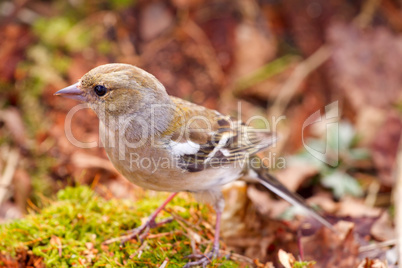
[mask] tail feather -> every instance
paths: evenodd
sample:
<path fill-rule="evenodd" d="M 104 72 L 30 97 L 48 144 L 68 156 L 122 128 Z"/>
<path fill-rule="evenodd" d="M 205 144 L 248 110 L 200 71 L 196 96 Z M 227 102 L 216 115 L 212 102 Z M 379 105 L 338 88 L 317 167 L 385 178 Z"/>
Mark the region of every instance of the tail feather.
<path fill-rule="evenodd" d="M 262 161 L 259 157 L 255 156 L 259 160 L 254 159 L 253 162 L 252 169 L 256 172 L 257 176 L 257 180 L 268 189 L 276 194 L 285 200 L 293 205 L 303 208 L 306 212 L 318 221 L 323 225 L 332 230 L 335 231 L 334 226 L 325 219 L 317 212 L 310 207 L 301 196 L 288 190 L 281 182 L 269 173 L 267 168 L 263 166 Z"/>

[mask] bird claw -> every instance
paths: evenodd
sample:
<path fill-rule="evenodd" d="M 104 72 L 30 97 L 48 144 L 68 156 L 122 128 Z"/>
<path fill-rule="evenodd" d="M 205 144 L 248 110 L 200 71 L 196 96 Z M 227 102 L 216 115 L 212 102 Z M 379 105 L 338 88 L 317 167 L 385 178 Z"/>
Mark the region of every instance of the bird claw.
<path fill-rule="evenodd" d="M 130 233 L 123 237 L 123 238 L 120 243 L 121 247 L 123 245 L 130 240 L 136 238 L 142 244 L 149 233 L 150 228 L 154 228 L 154 223 L 147 222 L 147 223 L 137 228 L 131 230 L 128 232 Z"/>
<path fill-rule="evenodd" d="M 218 257 L 218 252 L 217 250 L 213 250 L 205 254 L 192 254 L 185 257 L 187 258 L 194 259 L 198 259 L 199 260 L 189 262 L 183 267 L 185 268 L 189 268 L 195 266 L 200 266 L 205 267 L 214 259 Z"/>
<path fill-rule="evenodd" d="M 145 224 L 137 228 L 128 231 L 128 234 L 122 236 L 109 239 L 103 242 L 103 244 L 107 245 L 116 242 L 120 241 L 120 244 L 123 245 L 128 241 L 134 238 L 138 238 L 136 239 L 142 242 L 141 243 L 143 242 L 146 236 L 147 236 L 150 229 L 150 227 L 148 223 Z"/>
<path fill-rule="evenodd" d="M 107 240 L 102 243 L 107 245 L 118 241 L 120 241 L 121 246 L 123 245 L 130 240 L 135 238 L 142 243 L 143 243 L 145 239 L 148 235 L 151 228 L 155 228 L 163 225 L 172 221 L 172 217 L 157 223 L 153 219 L 149 220 L 144 224 L 134 229 L 128 231 L 126 235 L 125 235 Z"/>

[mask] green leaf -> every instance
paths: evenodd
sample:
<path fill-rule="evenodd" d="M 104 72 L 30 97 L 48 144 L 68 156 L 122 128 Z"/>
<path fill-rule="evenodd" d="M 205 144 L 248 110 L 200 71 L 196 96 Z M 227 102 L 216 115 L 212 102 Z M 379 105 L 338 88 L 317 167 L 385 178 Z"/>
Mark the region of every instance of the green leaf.
<path fill-rule="evenodd" d="M 370 153 L 368 149 L 364 148 L 356 148 L 354 149 L 350 149 L 349 151 L 349 155 L 352 159 L 353 160 L 366 160 L 370 158 Z"/>
<path fill-rule="evenodd" d="M 339 150 L 346 150 L 350 148 L 353 144 L 353 142 L 356 136 L 356 133 L 353 126 L 350 122 L 345 121 L 341 121 L 339 125 Z M 334 139 L 337 137 L 333 137 Z"/>
<path fill-rule="evenodd" d="M 321 180 L 322 185 L 324 186 L 332 189 L 334 194 L 337 198 L 339 198 L 345 195 L 349 194 L 353 196 L 360 196 L 364 193 L 363 192 L 360 185 L 359 184 L 356 180 L 356 179 L 345 173 L 340 171 L 335 171 Z"/>

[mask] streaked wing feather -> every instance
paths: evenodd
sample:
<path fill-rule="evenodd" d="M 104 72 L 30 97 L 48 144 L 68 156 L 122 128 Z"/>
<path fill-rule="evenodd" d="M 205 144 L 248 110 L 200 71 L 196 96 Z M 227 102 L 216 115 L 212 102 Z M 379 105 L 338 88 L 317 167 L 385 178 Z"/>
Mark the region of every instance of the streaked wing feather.
<path fill-rule="evenodd" d="M 193 153 L 183 153 L 191 150 L 181 146 L 180 149 L 172 147 L 172 151 L 178 158 L 180 167 L 185 170 L 192 172 L 200 171 L 210 167 L 214 164 L 219 163 L 224 165 L 244 159 L 247 156 L 255 154 L 275 143 L 277 137 L 272 133 L 262 132 L 251 127 L 245 125 L 238 121 L 233 121 L 227 116 L 221 114 L 216 111 L 207 109 L 201 106 L 196 105 L 177 98 L 172 97 L 173 102 L 177 105 L 177 121 L 180 120 L 186 124 L 180 124 L 180 127 L 175 126 L 177 130 L 171 133 L 171 138 L 176 146 L 179 143 L 186 146 L 197 144 L 200 147 Z"/>

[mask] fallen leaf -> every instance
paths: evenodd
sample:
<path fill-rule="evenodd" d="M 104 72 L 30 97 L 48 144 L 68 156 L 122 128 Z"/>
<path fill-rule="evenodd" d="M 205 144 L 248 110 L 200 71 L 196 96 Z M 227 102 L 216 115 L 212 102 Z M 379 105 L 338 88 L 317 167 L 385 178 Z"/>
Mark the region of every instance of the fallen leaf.
<path fill-rule="evenodd" d="M 389 112 L 384 124 L 377 130 L 376 137 L 372 144 L 372 157 L 375 165 L 378 170 L 379 175 L 382 184 L 391 187 L 394 185 L 394 179 L 393 172 L 395 169 L 397 152 L 402 132 L 402 120 L 400 116 L 397 112 Z"/>
<path fill-rule="evenodd" d="M 28 141 L 26 133 L 25 125 L 22 119 L 21 113 L 18 109 L 13 107 L 10 107 L 5 110 L 1 111 L 0 112 L 0 120 L 4 122 L 11 135 L 10 136 L 15 142 L 17 145 L 22 146 L 24 147 L 28 145 Z"/>
<path fill-rule="evenodd" d="M 266 62 L 274 57 L 276 50 L 276 39 L 267 37 L 266 34 L 259 29 L 258 25 L 248 22 L 244 22 L 236 27 L 235 44 L 235 64 L 233 74 L 236 77 L 240 77 L 247 75 L 266 64 Z"/>
<path fill-rule="evenodd" d="M 304 260 L 310 260 L 315 261 L 317 267 L 346 267 L 344 268 L 355 267 L 357 264 L 357 260 L 359 245 L 355 239 L 354 230 L 354 223 L 341 221 L 334 225 L 334 227 L 337 231 L 336 233 L 326 228 L 321 228 L 318 232 L 311 236 L 301 238 L 301 243 L 304 253 Z"/>
<path fill-rule="evenodd" d="M 388 212 L 384 212 L 371 227 L 371 234 L 376 240 L 381 241 L 385 241 L 393 239 L 396 237 L 396 233 L 395 226 L 393 226 L 393 223 Z"/>
<path fill-rule="evenodd" d="M 145 41 L 149 41 L 160 35 L 170 27 L 173 23 L 173 16 L 171 12 L 167 6 L 162 2 L 150 2 L 142 7 L 140 12 L 139 19 L 140 35 Z"/>
<path fill-rule="evenodd" d="M 222 192 L 224 196 L 225 202 L 225 207 L 222 216 L 221 224 L 222 228 L 222 237 L 238 236 L 244 234 L 245 230 L 245 224 L 244 219 L 247 206 L 249 202 L 247 195 L 247 184 L 243 181 L 235 181 L 228 184 L 223 187 Z"/>
<path fill-rule="evenodd" d="M 387 116 L 387 112 L 383 109 L 375 107 L 367 106 L 359 110 L 361 111 L 357 114 L 356 123 L 356 132 L 359 133 L 359 144 L 366 146 L 371 145 L 378 137 L 377 132 L 381 128 L 385 121 Z"/>
<path fill-rule="evenodd" d="M 344 217 L 349 216 L 354 218 L 361 217 L 378 217 L 382 211 L 380 208 L 376 208 L 372 207 L 366 205 L 363 200 L 358 199 L 350 197 L 344 197 L 339 204 L 339 208 L 336 215 Z"/>
<path fill-rule="evenodd" d="M 358 111 L 368 106 L 384 108 L 389 108 L 402 97 L 402 92 L 399 87 L 402 83 L 402 70 L 398 64 L 402 59 L 402 37 L 394 34 L 388 29 L 381 27 L 366 29 L 359 29 L 355 26 L 350 24 L 333 23 L 328 29 L 328 38 L 333 50 L 333 74 L 335 77 L 334 81 L 343 92 L 354 107 Z"/>
<path fill-rule="evenodd" d="M 389 267 L 387 263 L 385 263 L 378 259 L 374 259 L 374 260 L 366 258 L 356 267 L 359 268 L 387 268 Z"/>
<path fill-rule="evenodd" d="M 286 169 L 282 169 L 277 172 L 275 174 L 280 181 L 290 190 L 294 192 L 298 190 L 299 188 L 305 181 L 318 173 L 318 169 L 315 166 L 306 164 L 299 164 L 295 163 L 294 165 L 289 165 Z"/>
<path fill-rule="evenodd" d="M 274 198 L 270 197 L 271 193 L 267 191 L 262 191 L 258 190 L 254 185 L 250 185 L 247 190 L 247 194 L 250 199 L 257 210 L 263 215 L 269 216 L 271 218 L 276 218 L 280 217 L 280 215 L 284 213 L 286 209 L 290 207 L 289 203 L 281 199 L 276 201 Z"/>
<path fill-rule="evenodd" d="M 71 159 L 73 164 L 77 167 L 85 169 L 90 168 L 98 168 L 105 169 L 113 173 L 117 173 L 117 172 L 113 165 L 109 160 L 101 158 L 97 156 L 92 155 L 80 152 L 77 152 L 72 155 Z"/>
<path fill-rule="evenodd" d="M 14 194 L 14 198 L 16 203 L 20 210 L 21 211 L 26 211 L 26 203 L 31 193 L 32 189 L 32 185 L 31 178 L 27 171 L 22 169 L 17 169 L 15 173 L 13 178 Z"/>
<path fill-rule="evenodd" d="M 0 81 L 11 81 L 15 78 L 16 74 L 16 70 L 19 62 L 23 60 L 28 47 L 34 39 L 31 33 L 30 29 L 22 24 L 14 23 L 10 23 L 5 25 L 0 25 L 0 37 L 2 50 L 1 48 L 0 53 Z"/>
<path fill-rule="evenodd" d="M 327 192 L 320 192 L 322 193 L 318 193 L 311 197 L 307 199 L 307 203 L 310 205 L 317 205 L 326 212 L 329 213 L 333 213 L 337 210 L 338 206 L 338 202 L 337 204 L 333 199 L 331 194 Z"/>
<path fill-rule="evenodd" d="M 56 246 L 57 246 L 59 255 L 60 258 L 62 255 L 62 245 L 61 238 L 58 237 L 53 235 L 50 240 L 50 244 Z"/>
<path fill-rule="evenodd" d="M 285 252 L 284 250 L 280 249 L 278 252 L 278 257 L 281 264 L 286 268 L 292 268 L 294 263 L 295 263 L 295 259 L 293 255 L 290 253 Z"/>

